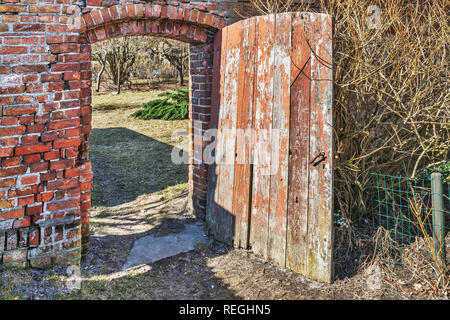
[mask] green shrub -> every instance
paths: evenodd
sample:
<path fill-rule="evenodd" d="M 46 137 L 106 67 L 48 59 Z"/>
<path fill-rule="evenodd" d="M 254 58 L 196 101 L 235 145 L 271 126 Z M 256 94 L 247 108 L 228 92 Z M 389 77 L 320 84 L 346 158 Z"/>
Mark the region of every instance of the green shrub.
<path fill-rule="evenodd" d="M 441 173 L 443 178 L 444 182 L 449 183 L 450 183 L 450 161 L 448 161 L 443 163 L 439 166 L 437 166 L 427 171 L 426 174 L 429 175 L 434 172 L 436 172 Z"/>
<path fill-rule="evenodd" d="M 158 119 L 165 120 L 181 120 L 188 119 L 189 115 L 189 89 L 179 89 L 177 88 L 170 91 L 161 92 L 158 96 L 165 98 L 157 99 L 143 104 L 143 109 L 132 114 L 131 117 L 138 118 L 144 120 Z"/>

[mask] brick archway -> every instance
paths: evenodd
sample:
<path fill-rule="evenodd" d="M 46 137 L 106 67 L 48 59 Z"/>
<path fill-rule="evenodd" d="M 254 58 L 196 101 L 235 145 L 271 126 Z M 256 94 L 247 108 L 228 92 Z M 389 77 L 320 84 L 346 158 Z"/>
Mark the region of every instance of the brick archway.
<path fill-rule="evenodd" d="M 89 135 L 91 131 L 91 43 L 108 38 L 141 34 L 169 37 L 191 43 L 191 98 L 190 119 L 197 121 L 191 136 L 208 129 L 210 124 L 213 52 L 212 39 L 216 31 L 241 18 L 235 13 L 249 11 L 248 0 L 221 1 L 217 0 L 148 1 L 132 0 L 93 0 L 39 1 L 15 0 L 0 3 L 0 266 L 30 267 L 45 267 L 52 264 L 77 263 L 80 259 L 83 234 L 88 235 L 90 196 L 93 178 L 89 159 Z M 190 184 L 192 206 L 201 217 L 206 207 L 207 169 L 191 149 Z M 71 22 L 75 16 L 79 26 Z"/>
<path fill-rule="evenodd" d="M 196 139 L 195 134 L 202 134 L 203 130 L 209 129 L 210 122 L 213 61 L 213 41 L 215 33 L 227 24 L 225 19 L 217 15 L 202 12 L 198 10 L 167 5 L 146 5 L 134 4 L 132 5 L 118 5 L 93 11 L 83 15 L 79 23 L 80 37 L 80 52 L 86 60 L 80 67 L 81 72 L 86 72 L 85 77 L 91 79 L 90 46 L 96 42 L 119 37 L 130 36 L 153 36 L 164 37 L 189 43 L 191 52 L 190 59 L 190 89 L 191 103 L 189 115 L 190 127 L 195 129 L 191 131 L 191 138 L 189 176 L 189 185 L 190 189 L 189 206 L 200 219 L 205 217 L 208 177 L 208 168 L 202 162 L 200 157 L 195 157 L 193 150 Z M 89 159 L 89 137 L 92 129 L 91 122 L 91 84 L 88 80 L 81 89 L 81 142 L 78 162 L 83 176 L 92 179 L 91 165 Z M 92 184 L 88 184 L 81 192 L 80 202 L 83 243 L 87 248 L 89 241 L 89 230 L 91 191 Z"/>
<path fill-rule="evenodd" d="M 135 35 L 142 35 L 163 36 L 194 44 L 205 43 L 208 41 L 208 34 L 216 31 L 226 26 L 226 20 L 222 17 L 218 15 L 180 6 L 148 4 L 146 5 L 134 4 L 132 5 L 118 5 L 107 8 L 95 10 L 84 14 L 79 22 L 79 32 L 86 35 L 91 43 L 120 36 Z"/>

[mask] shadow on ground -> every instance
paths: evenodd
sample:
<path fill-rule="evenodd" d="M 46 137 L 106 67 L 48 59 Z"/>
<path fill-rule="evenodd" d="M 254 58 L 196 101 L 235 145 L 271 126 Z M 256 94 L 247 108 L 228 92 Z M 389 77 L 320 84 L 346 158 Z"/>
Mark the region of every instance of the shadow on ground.
<path fill-rule="evenodd" d="M 185 299 L 191 300 L 202 299 L 240 299 L 221 279 L 216 277 L 209 264 L 211 260 L 228 253 L 228 248 L 218 243 L 213 243 L 209 245 L 199 243 L 194 250 L 176 255 L 150 264 L 145 264 L 122 271 L 122 266 L 126 263 L 128 255 L 137 239 L 147 236 L 162 237 L 168 235 L 182 232 L 188 224 L 198 223 L 198 220 L 182 213 L 165 216 L 154 215 L 145 222 L 151 225 L 155 225 L 155 227 L 145 232 L 122 235 L 108 235 L 102 236 L 95 232 L 91 237 L 90 252 L 84 258 L 82 262 L 82 273 L 87 276 L 87 280 L 83 281 L 81 290 L 63 298 L 78 299 Z"/>
<path fill-rule="evenodd" d="M 94 207 L 99 206 L 109 207 L 127 203 L 134 200 L 139 196 L 164 190 L 169 187 L 188 182 L 188 165 L 175 165 L 170 158 L 174 147 L 133 131 L 126 128 L 105 128 L 103 129 L 93 129 L 91 137 L 91 159 L 93 164 L 94 178 L 94 184 L 92 200 Z"/>

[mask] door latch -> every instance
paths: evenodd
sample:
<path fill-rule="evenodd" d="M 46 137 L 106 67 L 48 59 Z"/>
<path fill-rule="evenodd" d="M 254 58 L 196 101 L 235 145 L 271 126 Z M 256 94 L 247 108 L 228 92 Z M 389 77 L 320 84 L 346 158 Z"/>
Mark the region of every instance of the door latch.
<path fill-rule="evenodd" d="M 322 151 L 322 152 L 317 155 L 312 161 L 311 164 L 315 167 L 316 167 L 321 163 L 326 160 L 327 156 L 326 158 L 325 152 Z"/>

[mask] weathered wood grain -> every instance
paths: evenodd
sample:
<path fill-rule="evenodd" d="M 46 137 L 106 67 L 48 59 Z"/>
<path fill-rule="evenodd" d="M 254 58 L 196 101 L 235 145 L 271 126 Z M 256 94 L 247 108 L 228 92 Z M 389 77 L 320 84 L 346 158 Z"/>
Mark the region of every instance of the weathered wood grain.
<path fill-rule="evenodd" d="M 250 243 L 253 251 L 264 258 L 268 258 L 268 228 L 270 208 L 270 185 L 271 179 L 270 175 L 271 161 L 271 142 L 273 97 L 275 48 L 274 43 L 275 21 L 275 15 L 258 17 L 257 22 L 257 65 L 255 94 L 254 117 L 254 128 L 256 131 L 254 164 L 252 194 L 252 205 L 250 235 Z"/>
<path fill-rule="evenodd" d="M 326 159 L 319 164 L 309 164 L 309 171 L 310 178 L 309 187 L 309 200 L 308 247 L 306 276 L 313 279 L 330 283 L 333 275 L 333 265 L 332 261 L 333 255 L 333 190 L 333 112 L 332 107 L 333 95 L 332 52 L 332 21 L 330 16 L 321 14 L 310 14 L 310 20 L 311 31 L 309 35 L 311 47 L 311 110 L 310 133 L 310 158 L 324 152 Z"/>
<path fill-rule="evenodd" d="M 241 34 L 241 59 L 239 63 L 238 81 L 239 87 L 237 91 L 238 98 L 237 117 L 236 155 L 235 172 L 235 183 L 233 191 L 233 211 L 236 219 L 234 241 L 234 246 L 238 248 L 248 248 L 250 220 L 251 176 L 251 158 L 252 144 L 251 130 L 253 126 L 253 105 L 255 74 L 256 52 L 256 19 L 248 19 L 243 22 L 240 30 Z"/>
<path fill-rule="evenodd" d="M 290 97 L 291 101 L 290 132 L 289 188 L 288 203 L 286 263 L 287 267 L 299 273 L 304 273 L 306 269 L 307 240 L 308 224 L 308 201 L 309 167 L 310 113 L 310 91 L 311 83 L 310 79 L 311 75 L 310 50 L 305 34 L 305 28 L 309 27 L 309 14 L 296 13 L 292 18 L 292 47 L 291 86 Z"/>
<path fill-rule="evenodd" d="M 213 106 L 221 106 L 212 121 L 217 121 L 218 130 L 216 156 L 218 163 L 211 167 L 207 208 L 208 225 L 216 239 L 243 248 L 251 247 L 254 253 L 316 280 L 330 282 L 333 275 L 332 253 L 333 229 L 333 141 L 332 104 L 333 100 L 332 71 L 332 25 L 330 16 L 310 13 L 289 13 L 252 18 L 227 27 L 216 37 L 215 68 L 220 68 L 220 73 L 216 71 L 213 81 L 214 93 Z M 254 128 L 256 133 L 254 137 L 243 135 L 243 130 Z"/>
<path fill-rule="evenodd" d="M 219 159 L 220 173 L 220 182 L 218 186 L 218 193 L 215 199 L 217 206 L 220 223 L 220 240 L 225 242 L 231 244 L 234 234 L 235 214 L 233 211 L 233 197 L 234 179 L 235 157 L 236 131 L 237 110 L 238 70 L 241 57 L 241 32 L 243 20 L 235 25 L 235 27 L 227 30 L 227 47 L 225 57 L 225 80 L 223 90 L 223 100 L 221 104 L 221 118 L 219 124 L 219 129 L 221 132 L 221 136 L 219 140 L 221 150 Z"/>
<path fill-rule="evenodd" d="M 218 240 L 222 239 L 220 233 L 222 221 L 220 214 L 221 214 L 219 205 L 216 202 L 220 188 L 220 172 L 221 166 L 217 162 L 221 156 L 223 140 L 221 130 L 218 129 L 221 127 L 221 120 L 223 116 L 223 111 L 222 104 L 224 96 L 224 84 L 226 79 L 225 64 L 226 61 L 225 56 L 227 49 L 227 38 L 228 30 L 226 27 L 215 36 L 215 51 L 213 87 L 213 100 L 212 128 L 218 128 L 216 139 L 215 162 L 210 169 L 210 177 L 207 204 L 207 219 L 208 231 L 214 238 Z"/>
<path fill-rule="evenodd" d="M 270 206 L 268 228 L 268 253 L 269 259 L 284 267 L 286 258 L 286 234 L 288 187 L 289 151 L 289 129 L 290 107 L 291 53 L 291 14 L 281 14 L 275 16 L 275 32 L 274 47 L 275 55 L 274 60 L 272 125 L 271 148 Z"/>

